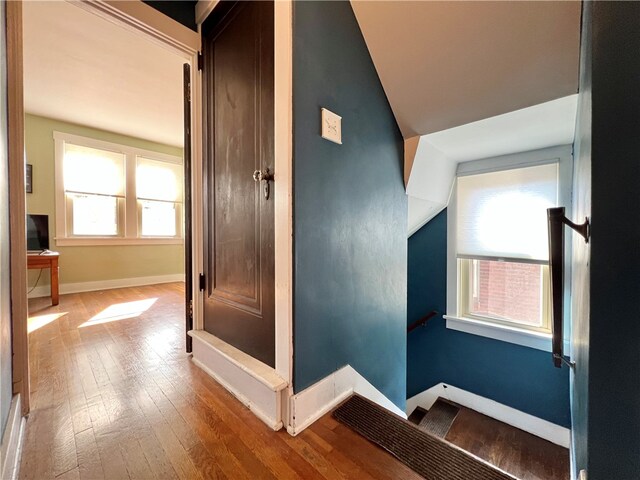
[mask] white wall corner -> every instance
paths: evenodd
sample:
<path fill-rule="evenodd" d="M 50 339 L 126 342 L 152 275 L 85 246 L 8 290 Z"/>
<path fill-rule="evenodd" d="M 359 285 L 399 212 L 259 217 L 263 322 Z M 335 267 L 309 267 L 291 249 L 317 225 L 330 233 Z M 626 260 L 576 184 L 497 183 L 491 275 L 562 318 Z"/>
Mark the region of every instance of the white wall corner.
<path fill-rule="evenodd" d="M 314 384 L 301 392 L 290 397 L 289 418 L 287 430 L 290 434 L 295 436 L 345 400 L 352 394 L 356 393 L 370 400 L 397 415 L 406 418 L 406 414 L 353 368 L 347 365 Z"/>
<path fill-rule="evenodd" d="M 453 386 L 449 384 L 439 383 L 407 400 L 407 413 L 410 414 L 418 406 L 428 410 L 439 397 L 446 399 L 534 435 L 566 448 L 570 447 L 570 429 L 555 424 L 500 403 Z"/>
<path fill-rule="evenodd" d="M 457 162 L 450 159 L 441 151 L 434 146 L 423 136 L 419 140 L 407 185 L 408 205 L 408 237 L 413 234 L 445 208 L 448 204 L 457 169 Z"/>
<path fill-rule="evenodd" d="M 19 393 L 13 397 L 7 423 L 0 447 L 0 477 L 4 480 L 13 480 L 18 478 L 19 469 L 26 422 L 26 418 L 21 415 L 21 401 Z"/>

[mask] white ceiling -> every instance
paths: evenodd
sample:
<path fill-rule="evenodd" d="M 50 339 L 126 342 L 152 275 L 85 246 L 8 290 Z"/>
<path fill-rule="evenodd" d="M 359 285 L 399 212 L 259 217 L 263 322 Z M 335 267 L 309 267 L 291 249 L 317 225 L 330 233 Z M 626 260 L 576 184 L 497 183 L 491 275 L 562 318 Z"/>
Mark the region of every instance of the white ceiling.
<path fill-rule="evenodd" d="M 420 137 L 407 187 L 408 202 L 408 228 L 410 236 L 443 209 L 447 206 L 458 166 L 465 162 L 542 149 L 549 147 L 572 144 L 574 140 L 577 110 L 577 102 L 578 94 L 574 94 L 566 97 L 512 112 Z"/>
<path fill-rule="evenodd" d="M 577 93 L 578 78 L 581 2 L 500 1 L 496 2 L 436 1 L 351 1 L 352 5 L 374 63 L 404 138 L 437 132 Z"/>
<path fill-rule="evenodd" d="M 138 34 L 130 32 L 67 1 L 23 2 L 24 30 L 24 82 L 25 108 L 27 112 L 174 146 L 183 146 L 183 127 L 182 58 Z"/>

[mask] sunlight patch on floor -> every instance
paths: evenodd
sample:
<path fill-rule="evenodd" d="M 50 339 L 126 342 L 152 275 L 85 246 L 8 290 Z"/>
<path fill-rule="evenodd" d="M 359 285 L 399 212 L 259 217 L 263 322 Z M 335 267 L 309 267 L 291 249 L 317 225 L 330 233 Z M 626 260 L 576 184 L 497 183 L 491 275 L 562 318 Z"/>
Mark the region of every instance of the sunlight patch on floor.
<path fill-rule="evenodd" d="M 111 305 L 87 321 L 78 326 L 78 328 L 82 328 L 105 323 L 127 319 L 136 318 L 149 309 L 157 300 L 157 298 L 151 298 L 143 300 L 115 304 Z"/>
<path fill-rule="evenodd" d="M 67 314 L 67 312 L 59 312 L 55 313 L 35 316 L 30 316 L 28 319 L 28 333 L 31 333 L 49 324 Z"/>

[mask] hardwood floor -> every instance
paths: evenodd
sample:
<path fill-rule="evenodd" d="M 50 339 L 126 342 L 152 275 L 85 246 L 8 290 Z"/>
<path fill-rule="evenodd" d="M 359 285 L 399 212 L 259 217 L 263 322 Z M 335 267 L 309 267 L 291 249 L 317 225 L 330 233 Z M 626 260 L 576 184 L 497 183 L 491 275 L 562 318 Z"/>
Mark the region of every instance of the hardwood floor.
<path fill-rule="evenodd" d="M 316 479 L 416 479 L 421 478 L 385 452 L 337 422 L 327 415 L 296 437 L 290 437 L 285 431 L 273 432 L 205 373 L 193 365 L 184 351 L 183 283 L 66 295 L 60 296 L 60 305 L 51 308 L 49 298 L 30 300 L 30 352 L 32 409 L 28 419 L 19 478 L 30 479 L 125 479 L 129 478 L 188 479 Z"/>
<path fill-rule="evenodd" d="M 489 417 L 469 409 L 462 407 L 445 438 L 448 441 L 523 480 L 569 480 L 569 450 Z"/>

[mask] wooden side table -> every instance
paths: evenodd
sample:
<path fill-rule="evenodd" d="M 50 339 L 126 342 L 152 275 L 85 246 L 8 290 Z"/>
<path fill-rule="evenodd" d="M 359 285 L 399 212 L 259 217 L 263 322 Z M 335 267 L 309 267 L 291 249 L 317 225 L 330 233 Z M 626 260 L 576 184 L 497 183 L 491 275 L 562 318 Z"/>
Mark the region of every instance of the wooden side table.
<path fill-rule="evenodd" d="M 51 286 L 51 299 L 54 306 L 59 304 L 59 253 L 49 251 L 41 253 L 27 253 L 27 269 L 38 269 L 49 268 L 50 270 Z"/>

